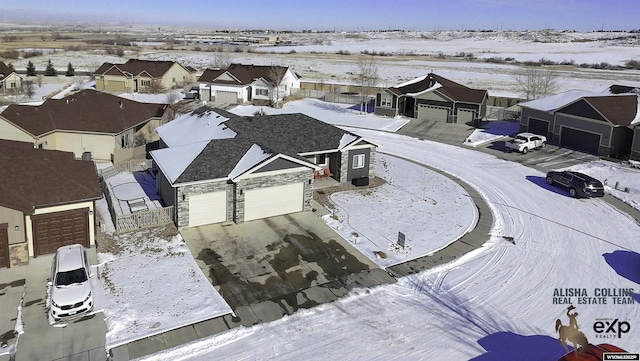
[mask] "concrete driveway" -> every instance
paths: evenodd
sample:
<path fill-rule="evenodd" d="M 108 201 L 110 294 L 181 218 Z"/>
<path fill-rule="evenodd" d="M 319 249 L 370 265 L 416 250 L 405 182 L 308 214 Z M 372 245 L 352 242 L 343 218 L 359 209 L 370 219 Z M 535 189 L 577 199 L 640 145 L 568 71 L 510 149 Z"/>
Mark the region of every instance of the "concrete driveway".
<path fill-rule="evenodd" d="M 396 282 L 393 278 L 360 253 L 331 229 L 314 212 L 301 212 L 239 224 L 216 224 L 184 230 L 181 234 L 204 273 L 239 317 L 249 315 L 253 321 L 247 323 L 267 322 L 292 313 L 301 308 L 309 308 L 325 302 L 330 302 L 347 293 L 351 288 L 359 286 L 368 287 L 379 284 Z"/>
<path fill-rule="evenodd" d="M 8 342 L 15 344 L 16 340 L 11 331 L 15 328 L 18 307 L 24 294 L 21 316 L 24 333 L 17 338 L 17 351 L 15 355 L 15 360 L 78 361 L 106 361 L 105 342 L 105 335 L 107 330 L 103 314 L 98 313 L 68 322 L 64 327 L 58 325 L 54 327 L 48 323 L 48 311 L 46 305 L 46 299 L 47 295 L 46 286 L 50 273 L 53 254 L 35 258 L 31 258 L 28 265 L 0 270 L 0 307 L 2 311 L 0 317 L 0 326 Z M 96 251 L 94 246 L 89 252 L 92 264 L 96 264 Z"/>

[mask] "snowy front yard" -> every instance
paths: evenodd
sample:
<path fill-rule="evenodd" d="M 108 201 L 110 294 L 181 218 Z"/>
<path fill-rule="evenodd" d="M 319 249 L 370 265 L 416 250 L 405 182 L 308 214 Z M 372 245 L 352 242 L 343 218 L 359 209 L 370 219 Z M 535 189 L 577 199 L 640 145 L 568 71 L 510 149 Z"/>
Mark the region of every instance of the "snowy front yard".
<path fill-rule="evenodd" d="M 195 323 L 231 313 L 231 309 L 202 273 L 181 237 L 172 225 L 120 235 L 116 235 L 108 213 L 105 198 L 97 202 L 97 207 L 107 227 L 107 238 L 101 242 L 98 256 L 100 273 L 105 295 L 104 312 L 108 331 L 106 335 L 106 349 L 110 349 L 133 341 Z"/>

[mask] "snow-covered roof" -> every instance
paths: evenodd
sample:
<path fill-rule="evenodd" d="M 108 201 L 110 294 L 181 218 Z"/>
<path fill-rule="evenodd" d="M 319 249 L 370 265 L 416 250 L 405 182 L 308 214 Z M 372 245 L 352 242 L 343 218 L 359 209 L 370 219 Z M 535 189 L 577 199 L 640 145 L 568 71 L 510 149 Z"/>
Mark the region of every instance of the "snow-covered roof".
<path fill-rule="evenodd" d="M 199 155 L 209 142 L 208 140 L 174 147 L 160 149 L 150 152 L 152 157 L 158 166 L 166 176 L 171 183 L 174 183 L 178 178 L 198 155 Z"/>
<path fill-rule="evenodd" d="M 253 144 L 236 165 L 234 169 L 229 173 L 229 179 L 233 180 L 264 160 L 270 157 L 272 153 L 267 152 L 258 145 L 257 144 Z"/>
<path fill-rule="evenodd" d="M 179 117 L 172 121 L 157 128 L 157 132 L 165 143 L 170 147 L 174 147 L 197 142 L 218 139 L 234 138 L 237 134 L 223 123 L 229 119 L 208 108 L 205 112 L 192 112 Z"/>
<path fill-rule="evenodd" d="M 580 90 L 570 90 L 565 92 L 551 96 L 521 103 L 520 106 L 543 111 L 548 112 L 552 112 L 577 100 L 585 96 L 602 96 L 604 93 L 599 93 Z"/>
<path fill-rule="evenodd" d="M 350 133 L 345 133 L 342 137 L 340 141 L 339 148 L 337 149 L 342 149 L 346 146 L 350 144 L 355 140 L 358 138 L 358 137 Z"/>
<path fill-rule="evenodd" d="M 407 96 L 415 97 L 429 92 L 433 91 L 442 87 L 442 84 L 441 84 L 437 82 L 434 85 L 426 89 L 419 92 L 411 93 L 406 93 Z"/>

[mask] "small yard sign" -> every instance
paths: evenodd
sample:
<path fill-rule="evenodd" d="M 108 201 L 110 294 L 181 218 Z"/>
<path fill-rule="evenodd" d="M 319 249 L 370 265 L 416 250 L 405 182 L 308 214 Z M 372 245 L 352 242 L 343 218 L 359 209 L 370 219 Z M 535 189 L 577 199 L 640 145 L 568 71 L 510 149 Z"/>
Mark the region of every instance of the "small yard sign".
<path fill-rule="evenodd" d="M 397 243 L 399 247 L 404 248 L 405 246 L 405 234 L 401 232 L 398 232 L 398 238 Z"/>

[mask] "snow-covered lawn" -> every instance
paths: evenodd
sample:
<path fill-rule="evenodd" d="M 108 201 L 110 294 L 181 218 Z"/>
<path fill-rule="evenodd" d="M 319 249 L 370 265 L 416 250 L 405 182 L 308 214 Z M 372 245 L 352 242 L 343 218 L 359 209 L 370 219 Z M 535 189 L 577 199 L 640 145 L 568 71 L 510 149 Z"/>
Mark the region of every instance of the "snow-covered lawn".
<path fill-rule="evenodd" d="M 378 154 L 376 166 L 377 175 L 388 182 L 377 188 L 356 191 L 333 193 L 330 198 L 336 207 L 333 213 L 323 217 L 330 227 L 351 243 L 363 254 L 383 268 L 433 253 L 461 237 L 475 227 L 478 217 L 477 208 L 465 190 L 452 180 L 431 170 L 423 169 L 405 160 Z M 402 232 L 406 237 L 406 251 L 396 251 L 389 246 L 397 242 L 398 232 Z"/>
<path fill-rule="evenodd" d="M 567 326 L 567 302 L 571 302 L 579 313 L 578 324 L 591 343 L 612 343 L 631 351 L 640 351 L 640 338 L 634 328 L 620 338 L 604 339 L 592 329 L 597 320 L 625 320 L 632 325 L 640 324 L 640 308 L 637 304 L 613 304 L 631 298 L 606 296 L 596 299 L 601 289 L 611 292 L 621 289 L 631 289 L 638 295 L 640 286 L 640 228 L 633 219 L 619 212 L 601 199 L 573 199 L 545 185 L 543 173 L 472 149 L 409 138 L 387 132 L 359 129 L 349 129 L 381 145 L 379 153 L 396 155 L 448 172 L 473 186 L 489 205 L 495 220 L 484 246 L 447 265 L 402 278 L 397 284 L 357 291 L 333 303 L 302 311 L 272 323 L 232 330 L 146 357 L 142 360 L 206 360 L 241 359 L 315 360 L 338 359 L 344 360 L 433 359 L 499 361 L 516 357 L 522 360 L 555 360 L 565 353 L 558 341 L 554 326 L 557 319 Z M 341 234 L 367 234 L 367 238 L 383 239 L 380 222 L 367 221 L 371 213 L 401 213 L 404 202 L 371 202 L 369 213 L 349 212 L 349 223 L 341 223 Z M 401 217 L 388 217 L 382 226 L 394 232 L 414 222 Z M 414 199 L 424 198 L 424 187 L 416 186 L 397 190 L 411 192 Z M 584 289 L 586 297 L 558 296 L 568 288 Z M 421 230 L 427 234 L 447 231 L 450 223 L 433 223 L 431 230 Z M 403 172 L 424 175 L 425 169 L 409 162 Z M 636 170 L 625 168 L 615 171 L 616 176 L 632 177 Z M 640 194 L 630 191 L 629 196 L 638 201 Z M 449 204 L 453 211 L 458 210 L 457 204 Z M 592 165 L 585 172 L 599 169 Z"/>
<path fill-rule="evenodd" d="M 105 296 L 103 306 L 108 331 L 106 335 L 106 348 L 110 349 L 129 342 L 226 314 L 232 313 L 231 308 L 213 287 L 202 272 L 179 234 L 174 234 L 170 231 L 171 227 L 146 230 L 117 235 L 108 212 L 106 200 L 104 198 L 96 202 L 108 235 L 113 239 L 102 245 L 98 256 L 100 275 Z M 136 197 L 146 197 L 142 188 L 130 186 L 127 190 L 127 196 Z M 121 173 L 113 178 L 128 179 L 126 175 L 131 173 Z"/>

